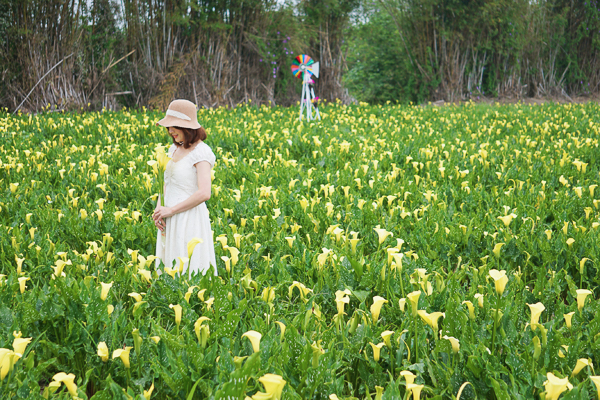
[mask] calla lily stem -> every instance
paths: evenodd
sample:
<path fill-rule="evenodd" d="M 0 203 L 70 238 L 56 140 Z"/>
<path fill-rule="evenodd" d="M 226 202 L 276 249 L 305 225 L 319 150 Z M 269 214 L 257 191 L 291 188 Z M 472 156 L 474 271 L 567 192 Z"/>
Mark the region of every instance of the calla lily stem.
<path fill-rule="evenodd" d="M 496 310 L 495 311 L 493 329 L 492 335 L 491 350 L 492 354 L 494 353 L 495 349 L 495 339 L 497 327 L 500 298 L 500 294 L 497 294 Z"/>

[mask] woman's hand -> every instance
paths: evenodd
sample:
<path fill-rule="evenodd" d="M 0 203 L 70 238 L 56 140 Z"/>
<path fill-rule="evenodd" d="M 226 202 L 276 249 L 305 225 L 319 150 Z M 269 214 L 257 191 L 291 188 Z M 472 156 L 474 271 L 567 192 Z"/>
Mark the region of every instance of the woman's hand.
<path fill-rule="evenodd" d="M 172 208 L 170 207 L 157 206 L 152 216 L 153 219 L 156 227 L 162 231 L 164 231 L 165 225 L 164 219 L 170 217 L 174 214 Z"/>

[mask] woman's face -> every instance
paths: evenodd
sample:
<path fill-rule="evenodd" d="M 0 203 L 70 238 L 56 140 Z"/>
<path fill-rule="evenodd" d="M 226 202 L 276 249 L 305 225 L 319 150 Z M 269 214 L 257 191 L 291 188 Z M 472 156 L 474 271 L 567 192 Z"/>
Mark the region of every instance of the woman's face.
<path fill-rule="evenodd" d="M 184 141 L 184 136 L 183 131 L 175 127 L 168 127 L 168 131 L 175 141 L 179 143 Z"/>

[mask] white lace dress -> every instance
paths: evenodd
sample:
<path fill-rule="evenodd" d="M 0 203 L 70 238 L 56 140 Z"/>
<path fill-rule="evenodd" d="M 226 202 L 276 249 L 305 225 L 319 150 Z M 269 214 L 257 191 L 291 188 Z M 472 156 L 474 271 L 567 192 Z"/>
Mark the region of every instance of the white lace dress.
<path fill-rule="evenodd" d="M 190 261 L 184 265 L 184 273 L 190 277 L 198 273 L 205 274 L 210 265 L 214 265 L 215 275 L 217 275 L 214 245 L 208 209 L 204 202 L 198 206 L 165 219 L 166 225 L 163 237 L 161 230 L 157 230 L 156 254 L 156 267 L 160 275 L 160 260 L 168 267 L 179 266 L 178 257 L 188 258 L 187 246 L 188 242 L 195 237 L 200 238 L 204 241 L 196 246 Z M 189 153 L 177 162 L 170 160 L 167 165 L 164 175 L 165 181 L 165 207 L 171 207 L 187 199 L 198 190 L 196 163 L 207 160 L 213 168 L 216 158 L 208 144 L 201 142 Z M 176 146 L 172 144 L 168 152 L 169 157 L 173 156 Z"/>

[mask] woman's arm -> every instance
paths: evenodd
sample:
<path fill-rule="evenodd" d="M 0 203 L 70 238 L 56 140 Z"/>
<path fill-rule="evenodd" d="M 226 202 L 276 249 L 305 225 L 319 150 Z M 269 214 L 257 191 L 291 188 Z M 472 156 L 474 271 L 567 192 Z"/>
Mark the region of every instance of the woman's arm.
<path fill-rule="evenodd" d="M 153 219 L 168 218 L 176 214 L 189 210 L 210 199 L 211 195 L 211 164 L 207 161 L 202 161 L 195 164 L 197 175 L 198 190 L 185 200 L 172 207 L 157 207 L 153 215 Z"/>

